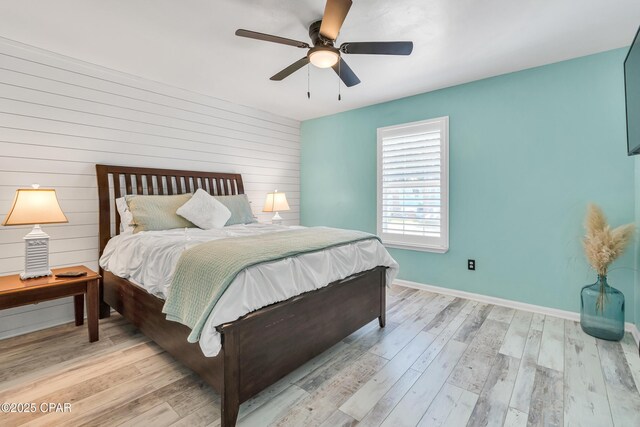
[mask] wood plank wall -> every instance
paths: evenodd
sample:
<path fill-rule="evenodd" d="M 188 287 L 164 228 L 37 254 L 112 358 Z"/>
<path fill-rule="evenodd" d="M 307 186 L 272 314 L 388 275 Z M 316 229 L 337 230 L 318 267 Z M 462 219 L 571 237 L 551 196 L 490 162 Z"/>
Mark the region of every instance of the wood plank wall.
<path fill-rule="evenodd" d="M 56 266 L 83 264 L 96 269 L 98 254 L 97 195 L 94 165 L 98 163 L 137 166 L 241 173 L 255 215 L 261 220 L 268 220 L 271 215 L 260 212 L 266 193 L 275 189 L 286 192 L 292 210 L 281 213 L 287 225 L 299 224 L 299 207 L 300 123 L 294 120 L 136 77 L 0 38 L 0 217 L 4 218 L 10 207 L 16 189 L 36 183 L 57 189 L 61 207 L 70 220 L 68 224 L 43 226 L 51 238 L 51 265 Z M 21 308 L 0 311 L 0 339 L 72 320 L 71 300 L 60 300 Z M 23 269 L 24 236 L 31 227 L 0 227 L 0 274 L 18 273 Z"/>

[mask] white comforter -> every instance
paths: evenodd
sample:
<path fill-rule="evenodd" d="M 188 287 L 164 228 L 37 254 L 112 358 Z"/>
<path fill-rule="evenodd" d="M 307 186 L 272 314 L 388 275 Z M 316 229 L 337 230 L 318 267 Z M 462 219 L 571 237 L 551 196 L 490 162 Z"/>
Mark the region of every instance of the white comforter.
<path fill-rule="evenodd" d="M 215 327 L 221 324 L 235 320 L 244 315 L 260 308 L 327 285 L 332 282 L 380 265 L 389 267 L 386 273 L 387 284 L 391 284 L 397 275 L 398 265 L 379 241 L 374 239 L 332 248 L 322 251 L 250 267 L 238 274 L 212 311 L 204 327 L 199 343 L 205 356 L 216 356 L 222 347 L 220 337 Z M 198 244 L 212 240 L 288 230 L 296 227 L 265 224 L 230 225 L 222 229 L 204 230 L 194 228 L 144 232 L 119 235 L 112 238 L 107 245 L 100 260 L 101 267 L 140 286 L 160 298 L 166 298 L 177 262 L 182 252 Z"/>

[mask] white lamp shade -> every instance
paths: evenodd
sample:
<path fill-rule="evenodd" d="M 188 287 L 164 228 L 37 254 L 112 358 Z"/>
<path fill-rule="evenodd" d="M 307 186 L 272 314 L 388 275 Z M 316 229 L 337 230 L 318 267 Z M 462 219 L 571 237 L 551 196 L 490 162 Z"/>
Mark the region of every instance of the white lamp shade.
<path fill-rule="evenodd" d="M 36 189 L 17 189 L 13 204 L 2 225 L 4 226 L 19 225 L 50 224 L 53 223 L 67 223 L 68 221 L 61 209 L 54 189 Z"/>
<path fill-rule="evenodd" d="M 285 193 L 277 192 L 268 193 L 264 205 L 263 212 L 272 212 L 285 211 L 290 210 L 286 197 Z"/>

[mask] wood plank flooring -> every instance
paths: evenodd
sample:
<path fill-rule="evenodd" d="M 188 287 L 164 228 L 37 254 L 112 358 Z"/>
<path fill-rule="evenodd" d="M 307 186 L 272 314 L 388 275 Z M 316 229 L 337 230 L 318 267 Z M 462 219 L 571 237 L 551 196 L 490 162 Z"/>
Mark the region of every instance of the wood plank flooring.
<path fill-rule="evenodd" d="M 241 406 L 239 426 L 506 426 L 640 426 L 640 357 L 630 334 L 619 343 L 597 340 L 585 334 L 575 322 L 402 287 L 394 286 L 388 292 L 387 328 L 381 329 L 373 321 Z M 0 413 L 0 426 L 39 425 L 104 426 L 219 426 L 219 396 L 189 370 L 182 366 L 117 315 L 101 322 L 101 341 L 89 345 L 85 328 L 65 325 L 0 341 L 0 403 L 71 403 L 71 412 Z"/>

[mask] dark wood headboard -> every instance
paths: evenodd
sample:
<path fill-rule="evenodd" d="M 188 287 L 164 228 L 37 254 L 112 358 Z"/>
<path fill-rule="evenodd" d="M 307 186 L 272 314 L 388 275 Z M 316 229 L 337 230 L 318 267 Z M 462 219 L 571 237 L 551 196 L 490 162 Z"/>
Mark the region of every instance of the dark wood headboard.
<path fill-rule="evenodd" d="M 245 194 L 241 174 L 176 170 L 105 165 L 98 165 L 96 167 L 99 202 L 99 250 L 100 256 L 111 237 L 119 233 L 120 229 L 120 217 L 115 206 L 115 199 L 128 195 L 168 195 L 192 193 L 201 188 L 213 195 L 228 195 Z M 112 211 L 115 215 L 115 230 L 112 230 L 112 223 L 111 219 Z"/>

